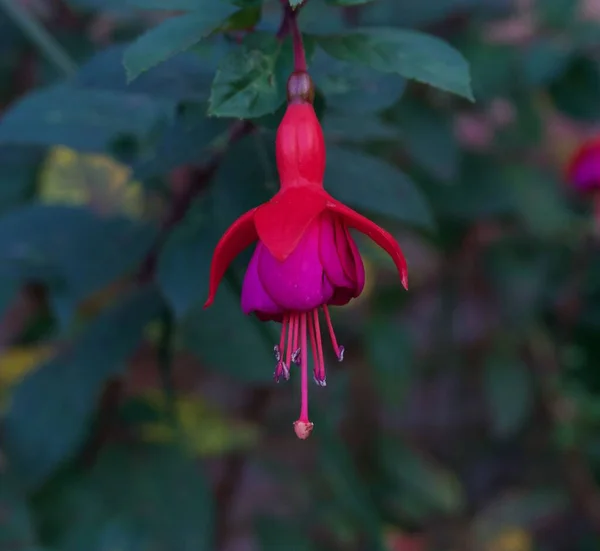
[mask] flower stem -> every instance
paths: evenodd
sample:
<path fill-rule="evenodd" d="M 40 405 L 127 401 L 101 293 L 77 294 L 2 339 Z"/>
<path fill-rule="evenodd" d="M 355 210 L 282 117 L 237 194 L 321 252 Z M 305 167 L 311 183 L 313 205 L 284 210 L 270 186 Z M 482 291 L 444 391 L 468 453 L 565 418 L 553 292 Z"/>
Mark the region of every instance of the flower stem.
<path fill-rule="evenodd" d="M 289 8 L 289 25 L 291 29 L 293 41 L 294 61 L 294 72 L 307 72 L 307 65 L 305 51 L 301 32 L 298 25 L 297 18 L 298 11 L 294 11 Z"/>

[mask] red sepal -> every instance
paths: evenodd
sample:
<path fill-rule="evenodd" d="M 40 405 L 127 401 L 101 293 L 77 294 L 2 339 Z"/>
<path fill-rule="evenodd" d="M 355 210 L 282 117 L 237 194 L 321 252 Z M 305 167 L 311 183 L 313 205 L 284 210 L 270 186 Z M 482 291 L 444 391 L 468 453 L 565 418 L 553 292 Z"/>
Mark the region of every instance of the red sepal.
<path fill-rule="evenodd" d="M 204 308 L 208 307 L 212 304 L 219 285 L 227 269 L 233 260 L 246 248 L 258 239 L 254 218 L 257 210 L 256 208 L 247 212 L 238 218 L 228 229 L 223 235 L 215 248 L 210 268 L 209 283 L 209 293 Z"/>
<path fill-rule="evenodd" d="M 392 259 L 399 273 L 402 284 L 407 291 L 408 289 L 408 273 L 406 261 L 402 251 L 399 245 L 393 236 L 372 221 L 332 198 L 330 198 L 326 205 L 328 210 L 337 214 L 343 218 L 344 222 L 348 227 L 356 229 L 369 237 L 380 247 L 388 253 Z"/>
<path fill-rule="evenodd" d="M 284 189 L 280 191 L 268 202 L 258 208 L 254 216 L 254 220 L 259 239 L 277 260 L 284 261 L 299 243 L 307 228 L 325 209 L 329 196 L 320 188 L 304 185 Z"/>

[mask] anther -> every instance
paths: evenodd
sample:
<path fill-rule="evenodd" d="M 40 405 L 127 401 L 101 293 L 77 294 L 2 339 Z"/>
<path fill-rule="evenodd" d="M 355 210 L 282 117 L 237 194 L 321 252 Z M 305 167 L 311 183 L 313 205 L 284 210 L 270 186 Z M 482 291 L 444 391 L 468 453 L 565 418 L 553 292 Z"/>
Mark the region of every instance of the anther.
<path fill-rule="evenodd" d="M 301 349 L 299 348 L 292 353 L 291 358 L 292 363 L 297 364 L 295 365 L 300 365 L 301 361 Z"/>
<path fill-rule="evenodd" d="M 317 386 L 323 387 L 327 386 L 325 378 L 321 379 L 315 374 L 314 373 L 313 378 L 314 382 L 318 385 Z"/>
<path fill-rule="evenodd" d="M 278 384 L 281 379 L 289 380 L 290 376 L 289 369 L 286 364 L 282 361 L 278 361 L 273 377 Z"/>
<path fill-rule="evenodd" d="M 338 362 L 342 362 L 344 358 L 345 349 L 343 345 L 342 347 L 341 344 L 338 349 L 338 354 L 337 356 Z"/>

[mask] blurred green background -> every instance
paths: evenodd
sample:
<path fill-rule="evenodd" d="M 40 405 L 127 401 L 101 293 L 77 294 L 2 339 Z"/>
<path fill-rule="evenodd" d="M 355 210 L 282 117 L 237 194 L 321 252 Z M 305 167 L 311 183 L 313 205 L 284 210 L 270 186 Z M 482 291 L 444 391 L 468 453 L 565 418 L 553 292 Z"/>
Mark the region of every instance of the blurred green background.
<path fill-rule="evenodd" d="M 241 314 L 238 295 L 249 251 L 236 261 L 210 310 L 203 310 L 211 251 L 223 230 L 240 214 L 272 196 L 278 188 L 273 135 L 284 109 L 286 78 L 292 67 L 291 44 L 274 39 L 283 14 L 279 0 L 0 0 L 0 551 L 600 551 L 600 245 L 594 231 L 592 198 L 577 195 L 564 180 L 564 167 L 578 144 L 600 132 L 600 2 L 569 0 L 308 0 L 299 15 L 329 151 L 325 189 L 395 234 L 409 263 L 410 291 L 405 293 L 387 256 L 368 241 L 358 240 L 367 268 L 367 287 L 362 297 L 332 315 L 347 357 L 341 365 L 328 355 L 328 387 L 310 389 L 312 437 L 299 442 L 292 429 L 299 405 L 299 376 L 277 386 L 272 382 L 276 328 Z M 418 29 L 443 41 L 398 29 Z"/>

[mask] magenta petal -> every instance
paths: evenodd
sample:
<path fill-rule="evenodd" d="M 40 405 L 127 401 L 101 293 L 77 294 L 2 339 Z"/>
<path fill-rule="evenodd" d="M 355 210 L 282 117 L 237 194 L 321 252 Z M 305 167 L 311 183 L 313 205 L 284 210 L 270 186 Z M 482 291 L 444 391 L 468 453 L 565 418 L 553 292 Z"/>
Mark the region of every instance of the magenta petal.
<path fill-rule="evenodd" d="M 241 297 L 241 306 L 244 313 L 248 314 L 252 312 L 260 313 L 264 317 L 269 317 L 278 314 L 282 314 L 284 311 L 280 306 L 276 304 L 263 287 L 258 272 L 259 258 L 266 250 L 262 243 L 258 243 L 256 247 L 246 272 L 243 283 Z"/>
<path fill-rule="evenodd" d="M 314 222 L 306 231 L 301 241 L 290 255 L 282 262 L 276 260 L 265 248 L 260 256 L 258 266 L 258 271 L 260 279 L 264 288 L 276 303 L 288 311 L 308 311 L 327 303 L 333 294 L 333 287 L 324 275 L 319 256 L 319 242 L 320 224 Z"/>
<path fill-rule="evenodd" d="M 323 215 L 320 220 L 320 227 L 321 231 L 319 248 L 320 258 L 324 271 L 329 281 L 336 287 L 354 288 L 353 282 L 348 276 L 343 267 L 339 252 L 340 245 L 337 239 L 336 228 L 332 217 L 328 215 Z M 342 248 L 347 246 L 342 242 Z M 344 238 L 343 230 L 341 236 Z M 351 255 L 349 249 L 347 254 Z"/>
<path fill-rule="evenodd" d="M 596 188 L 600 185 L 600 155 L 596 152 L 591 152 L 582 158 L 572 172 L 573 179 L 577 187 L 583 191 L 589 190 Z"/>

